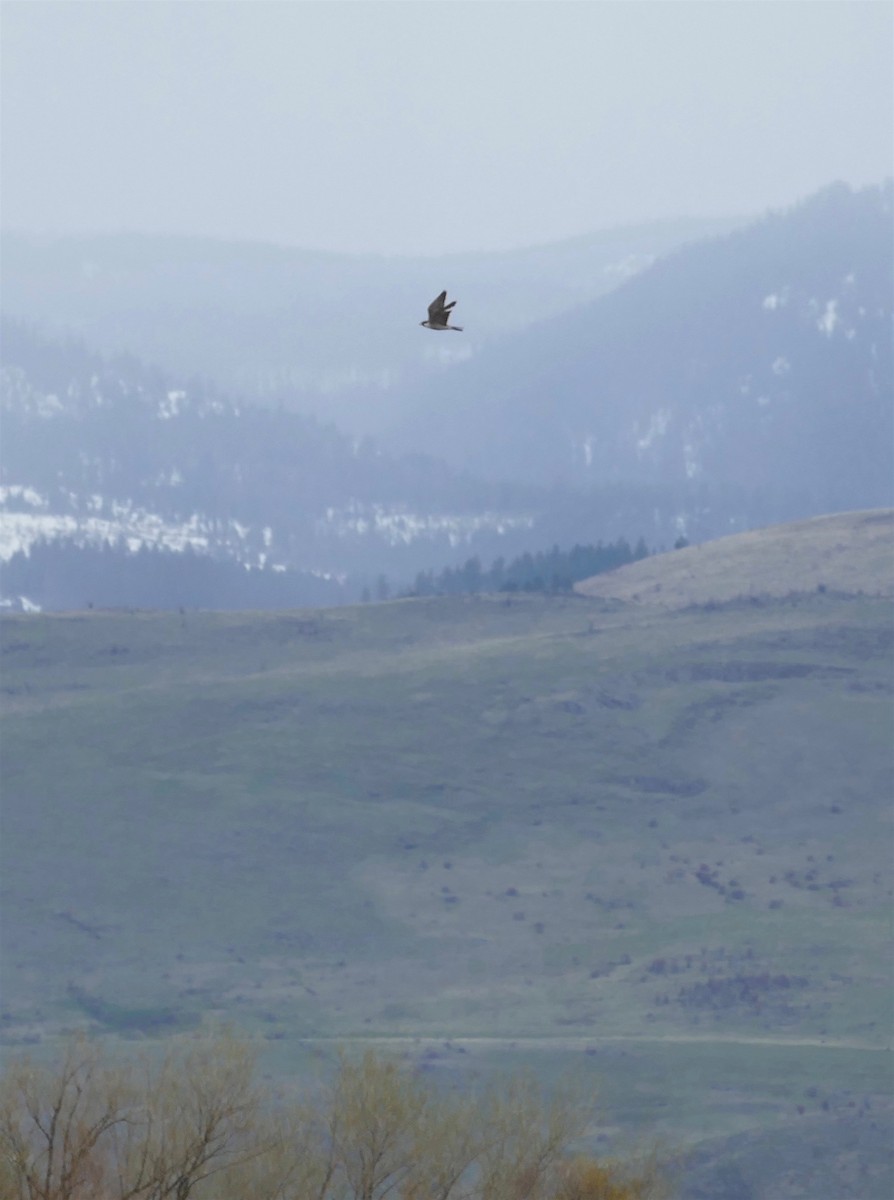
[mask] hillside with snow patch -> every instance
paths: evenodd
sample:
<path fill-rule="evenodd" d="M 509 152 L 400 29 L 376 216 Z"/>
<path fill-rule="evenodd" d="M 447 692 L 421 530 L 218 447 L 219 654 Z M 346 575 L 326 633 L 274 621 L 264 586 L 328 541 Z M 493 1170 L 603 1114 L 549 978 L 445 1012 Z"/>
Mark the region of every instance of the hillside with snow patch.
<path fill-rule="evenodd" d="M 788 211 L 771 214 L 746 228 L 682 248 L 658 261 L 610 294 L 517 335 L 443 376 L 432 389 L 405 398 L 406 420 L 394 424 L 389 444 L 403 451 L 434 444 L 451 463 L 492 477 L 589 487 L 617 483 L 661 485 L 734 485 L 773 497 L 773 521 L 839 510 L 885 506 L 894 501 L 894 405 L 892 401 L 892 184 L 857 191 L 835 184 Z"/>

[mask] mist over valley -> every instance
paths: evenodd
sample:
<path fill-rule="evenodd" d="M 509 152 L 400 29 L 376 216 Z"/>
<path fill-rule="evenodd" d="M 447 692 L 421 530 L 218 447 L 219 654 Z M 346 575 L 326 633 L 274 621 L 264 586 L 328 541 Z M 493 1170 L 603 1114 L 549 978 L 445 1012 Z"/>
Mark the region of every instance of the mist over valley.
<path fill-rule="evenodd" d="M 14 1200 L 888 1200 L 894 1189 L 892 1073 L 894 705 L 894 12 L 882 4 L 404 4 L 41 4 L 3 6 L 0 267 L 0 981 L 0 1196 Z"/>

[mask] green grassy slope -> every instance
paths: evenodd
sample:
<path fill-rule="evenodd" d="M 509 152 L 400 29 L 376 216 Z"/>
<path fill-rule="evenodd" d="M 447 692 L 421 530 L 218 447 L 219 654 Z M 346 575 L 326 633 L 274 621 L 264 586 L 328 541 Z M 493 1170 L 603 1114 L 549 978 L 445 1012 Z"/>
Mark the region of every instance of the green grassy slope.
<path fill-rule="evenodd" d="M 270 1069 L 283 1072 L 330 1039 L 398 1037 L 423 1059 L 481 1069 L 527 1061 L 544 1073 L 570 1061 L 612 1076 L 605 1127 L 647 1125 L 680 1140 L 741 1135 L 791 1117 L 808 1087 L 820 1121 L 856 1095 L 877 1097 L 886 1090 L 890 971 L 891 605 L 882 598 L 814 593 L 760 604 L 746 602 L 669 612 L 578 597 L 411 600 L 354 609 L 272 615 L 105 613 L 3 619 L 3 1033 L 12 1044 L 84 1024 L 115 1037 L 159 1033 L 221 1014 L 266 1040 Z"/>

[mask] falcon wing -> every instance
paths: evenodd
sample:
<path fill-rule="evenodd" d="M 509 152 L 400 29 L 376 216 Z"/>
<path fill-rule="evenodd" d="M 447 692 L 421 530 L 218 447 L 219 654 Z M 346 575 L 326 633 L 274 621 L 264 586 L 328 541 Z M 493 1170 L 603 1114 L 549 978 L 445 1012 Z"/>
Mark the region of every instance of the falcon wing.
<path fill-rule="evenodd" d="M 428 313 L 429 321 L 433 323 L 446 323 L 446 318 L 445 311 L 446 289 L 440 293 L 440 294 L 428 307 Z"/>

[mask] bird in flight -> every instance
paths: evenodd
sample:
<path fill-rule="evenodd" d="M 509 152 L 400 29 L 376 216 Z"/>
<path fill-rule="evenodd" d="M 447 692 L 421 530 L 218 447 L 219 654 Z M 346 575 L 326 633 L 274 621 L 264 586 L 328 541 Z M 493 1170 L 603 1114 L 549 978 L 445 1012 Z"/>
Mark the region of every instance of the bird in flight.
<path fill-rule="evenodd" d="M 449 330 L 462 331 L 463 327 L 448 324 L 451 312 L 457 301 L 446 303 L 446 289 L 428 306 L 428 320 L 420 322 L 421 326 L 434 330 Z"/>

